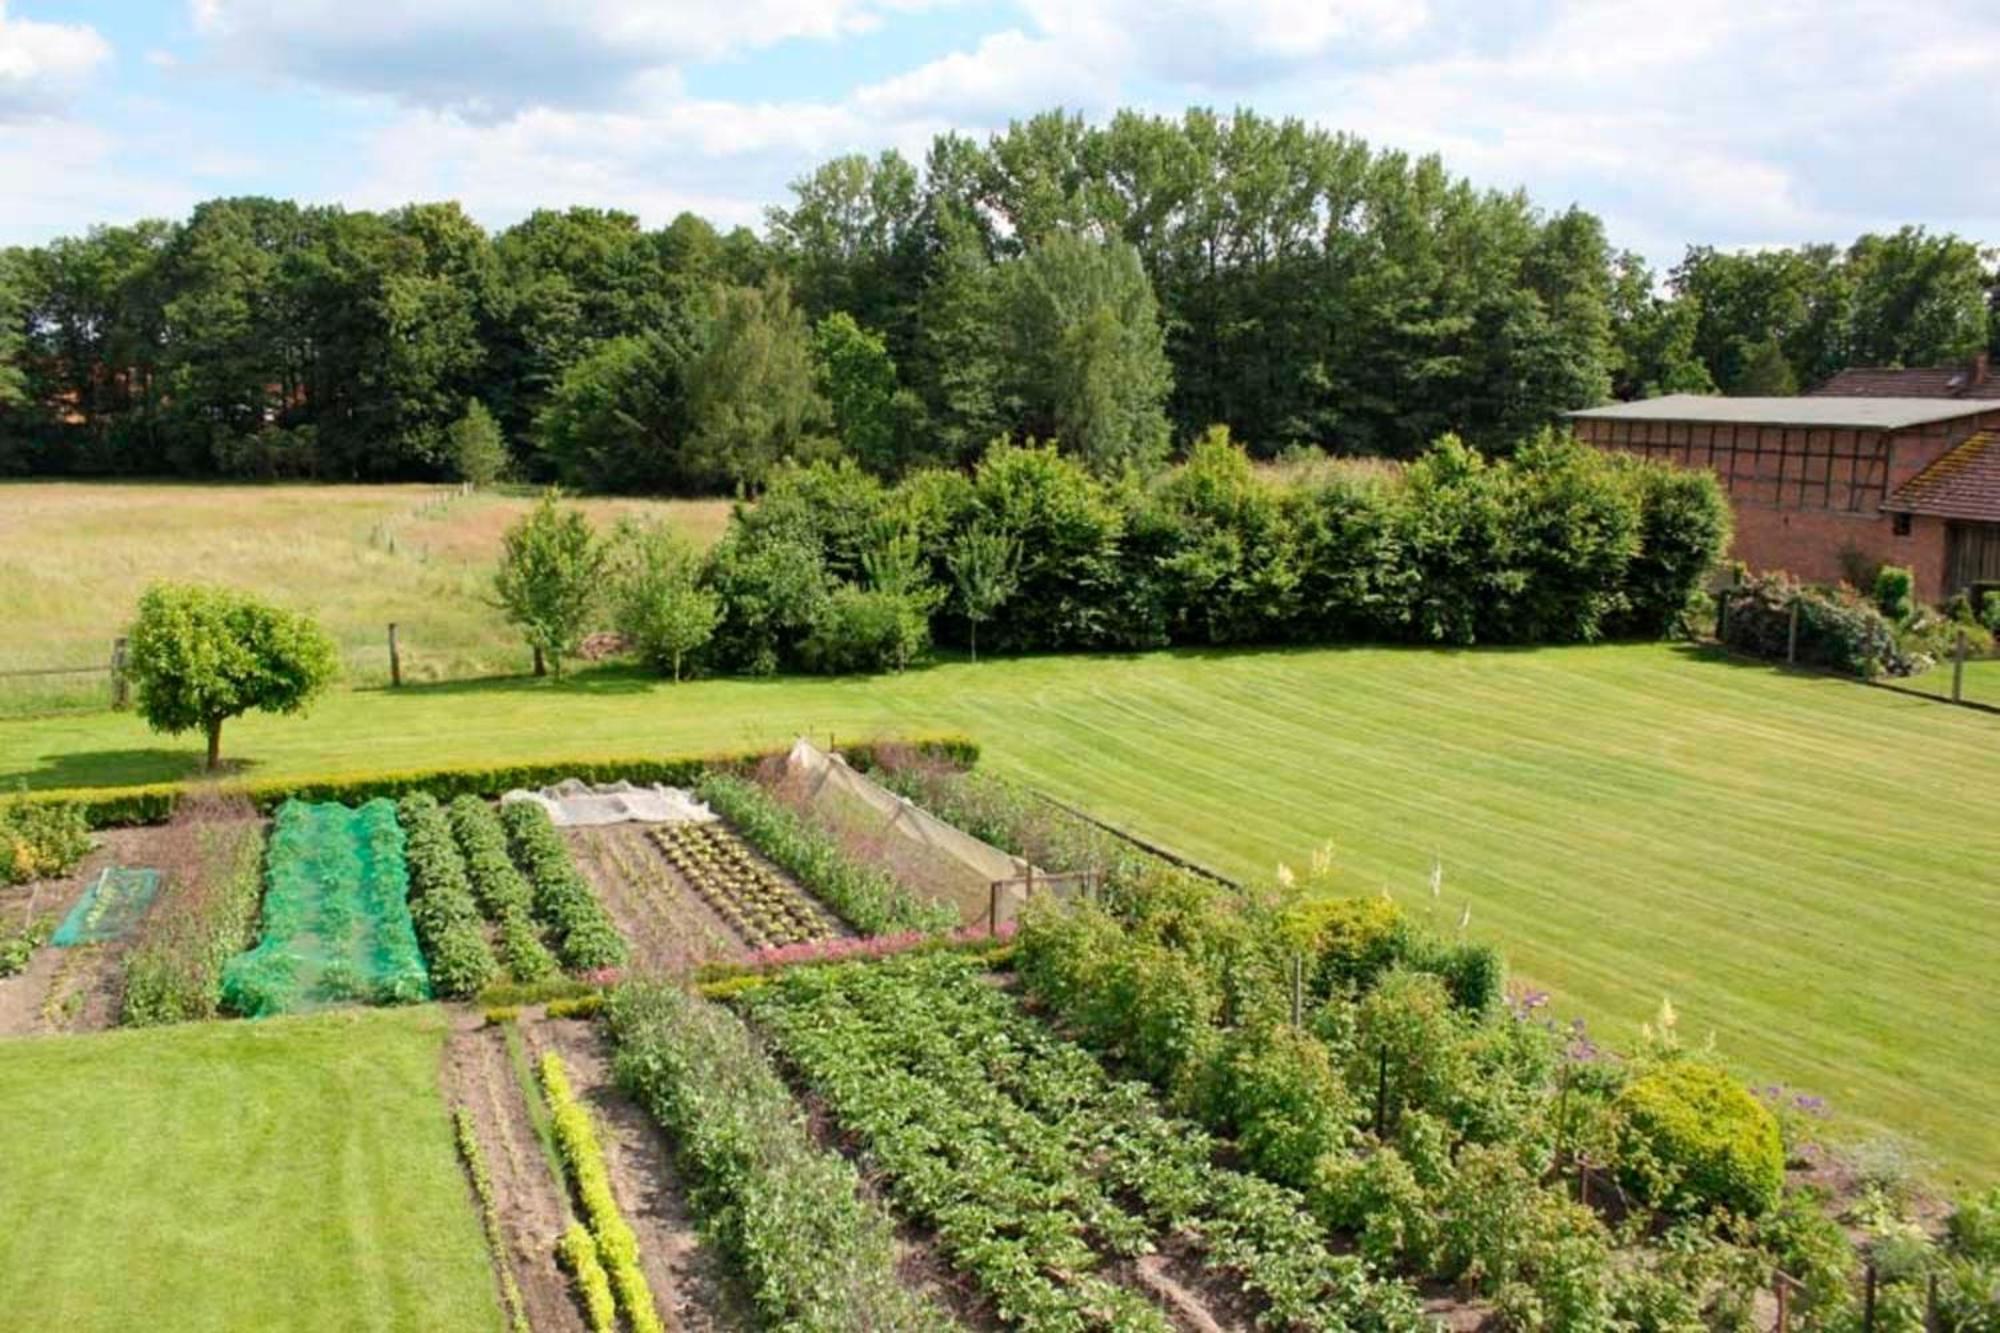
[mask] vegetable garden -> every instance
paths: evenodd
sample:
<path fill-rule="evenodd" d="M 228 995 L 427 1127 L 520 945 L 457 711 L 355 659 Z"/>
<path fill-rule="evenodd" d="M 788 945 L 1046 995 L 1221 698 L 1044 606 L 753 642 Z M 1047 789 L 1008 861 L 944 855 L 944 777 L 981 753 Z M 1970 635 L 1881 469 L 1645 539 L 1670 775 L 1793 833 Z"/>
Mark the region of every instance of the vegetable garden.
<path fill-rule="evenodd" d="M 288 800 L 263 829 L 241 804 L 149 836 L 159 895 L 137 918 L 125 967 L 123 1021 L 134 1026 L 236 1014 L 270 1018 L 344 1003 L 483 1002 L 451 1034 L 436 1132 L 464 1166 L 467 1231 L 487 1240 L 496 1324 L 639 1330 L 707 1326 L 683 1251 L 669 1263 L 652 1206 L 664 1189 L 695 1227 L 684 1244 L 721 1266 L 756 1327 L 808 1330 L 1349 1330 L 1400 1333 L 1429 1328 L 1763 1333 L 1782 1289 L 1788 1329 L 1987 1328 L 2000 1309 L 2000 1196 L 1943 1209 L 1908 1175 L 1825 1147 L 1807 1096 L 1750 1089 L 1711 1053 L 1683 1043 L 1667 1010 L 1637 1048 L 1615 1053 L 1546 1011 L 1546 996 L 1508 986 L 1499 955 L 1451 930 L 1441 885 L 1418 907 L 1327 892 L 1328 862 L 1242 886 L 1190 870 L 1007 782 L 914 751 L 878 746 L 864 757 L 873 777 L 937 817 L 1029 864 L 1092 873 L 1093 897 L 1032 899 L 1006 932 L 959 926 L 957 909 L 867 859 L 826 813 L 780 798 L 775 769 L 711 769 L 695 785 L 723 820 L 564 831 L 534 802 L 409 791 L 352 805 Z M 654 917 L 679 915 L 686 948 L 656 946 Z"/>

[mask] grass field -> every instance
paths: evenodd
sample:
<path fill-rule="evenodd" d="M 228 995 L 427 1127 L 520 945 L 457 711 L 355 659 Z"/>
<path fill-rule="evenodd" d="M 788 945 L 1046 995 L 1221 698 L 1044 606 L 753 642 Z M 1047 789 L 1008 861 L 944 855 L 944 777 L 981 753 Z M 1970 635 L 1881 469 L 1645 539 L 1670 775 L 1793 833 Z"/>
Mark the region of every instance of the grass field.
<path fill-rule="evenodd" d="M 2000 827 L 1985 815 L 1984 794 L 2000 787 L 2000 719 L 1846 682 L 1727 662 L 1683 647 L 1640 645 L 1518 651 L 1359 649 L 948 663 L 895 678 L 697 682 L 676 687 L 608 671 L 557 684 L 524 680 L 335 694 L 306 719 L 245 719 L 225 732 L 225 749 L 273 776 L 573 755 L 682 752 L 781 741 L 800 731 L 845 736 L 952 727 L 974 733 L 992 764 L 1238 875 L 1263 875 L 1332 838 L 1344 884 L 1361 893 L 1388 888 L 1422 912 L 1434 855 L 1446 871 L 1439 919 L 1450 928 L 1469 901 L 1472 933 L 1504 945 L 1519 975 L 1554 990 L 1559 1011 L 1584 1014 L 1611 1044 L 1629 1044 L 1666 995 L 1676 1004 L 1687 1040 L 1715 1039 L 1749 1076 L 1826 1095 L 1851 1126 L 1912 1135 L 1958 1178 L 2000 1179 L 2000 1102 L 1991 1096 L 2000 1014 L 1990 997 L 2000 974 Z M 101 785 L 179 777 L 197 757 L 195 745 L 152 736 L 131 716 L 104 714 L 0 722 L 0 785 Z"/>
<path fill-rule="evenodd" d="M 132 483 L 0 482 L 0 587 L 7 589 L 8 634 L 0 640 L 0 714 L 103 703 L 108 686 L 106 676 L 7 678 L 6 672 L 57 667 L 103 667 L 144 586 L 157 577 L 197 578 L 249 588 L 292 608 L 314 612 L 340 644 L 348 679 L 357 684 L 387 682 L 386 623 L 396 620 L 407 678 L 437 680 L 520 669 L 524 651 L 486 599 L 503 529 L 533 502 L 525 495 L 478 494 L 462 498 L 435 486 L 164 486 Z M 659 515 L 705 545 L 720 534 L 729 508 L 724 501 L 592 500 L 580 501 L 601 527 L 626 514 Z"/>
<path fill-rule="evenodd" d="M 502 1323 L 476 1214 L 457 1162 L 437 1081 L 445 1026 L 441 1010 L 427 1008 L 0 1042 L 0 1283 L 7 1327 L 74 1330 L 499 1329 Z"/>

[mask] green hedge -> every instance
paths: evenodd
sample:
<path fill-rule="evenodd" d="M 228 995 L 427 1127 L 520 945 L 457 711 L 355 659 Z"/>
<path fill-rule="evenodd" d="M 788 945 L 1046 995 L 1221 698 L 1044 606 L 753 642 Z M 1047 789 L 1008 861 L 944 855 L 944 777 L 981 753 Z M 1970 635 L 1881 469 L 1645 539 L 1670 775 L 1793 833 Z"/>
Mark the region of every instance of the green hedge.
<path fill-rule="evenodd" d="M 423 791 L 443 801 L 465 794 L 491 798 L 512 789 L 542 787 L 572 777 L 588 782 L 628 781 L 690 787 L 705 769 L 748 768 L 777 750 L 773 749 L 664 756 L 577 756 L 512 764 L 355 772 L 302 778 L 253 780 L 221 784 L 222 794 L 246 796 L 262 813 L 272 811 L 289 799 L 359 805 L 377 797 L 396 798 Z M 91 828 L 166 823 L 187 787 L 182 783 L 158 783 L 123 787 L 48 789 L 0 798 L 0 810 L 19 804 L 40 806 L 70 803 L 81 807 Z M 893 745 L 969 765 L 979 758 L 978 743 L 959 733 L 942 733 L 902 739 L 888 738 L 840 746 L 841 753 L 858 766 L 870 765 L 877 747 Z"/>
<path fill-rule="evenodd" d="M 1665 1064 L 1633 1080 L 1618 1097 L 1615 1107 L 1621 1118 L 1621 1176 L 1644 1199 L 1670 1212 L 1721 1207 L 1746 1217 L 1759 1216 L 1777 1201 L 1784 1182 L 1784 1155 L 1779 1127 L 1771 1112 L 1725 1072 L 1714 1066 L 1689 1059 Z"/>

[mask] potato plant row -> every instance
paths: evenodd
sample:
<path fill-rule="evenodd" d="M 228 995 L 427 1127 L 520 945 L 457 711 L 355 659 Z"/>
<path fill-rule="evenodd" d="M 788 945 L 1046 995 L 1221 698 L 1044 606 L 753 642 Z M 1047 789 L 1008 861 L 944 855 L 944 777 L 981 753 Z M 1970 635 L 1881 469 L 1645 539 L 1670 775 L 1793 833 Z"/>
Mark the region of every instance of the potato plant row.
<path fill-rule="evenodd" d="M 552 1117 L 554 1137 L 567 1174 L 575 1190 L 599 1260 L 633 1333 L 664 1333 L 664 1327 L 639 1261 L 637 1239 L 616 1203 L 600 1145 L 587 1110 L 576 1099 L 560 1057 L 550 1051 L 540 1058 L 538 1073 Z"/>
<path fill-rule="evenodd" d="M 609 1021 L 617 1044 L 616 1079 L 667 1132 L 702 1227 L 739 1273 L 765 1327 L 827 1333 L 866 1328 L 891 1333 L 930 1333 L 951 1323 L 899 1285 L 892 1225 L 882 1210 L 861 1195 L 858 1172 L 842 1155 L 818 1148 L 792 1095 L 743 1021 L 728 1010 L 669 985 L 633 983 L 619 989 L 609 1002 Z"/>
<path fill-rule="evenodd" d="M 534 897 L 528 882 L 511 860 L 506 833 L 492 807 L 479 797 L 467 794 L 454 798 L 448 810 L 452 830 L 465 863 L 470 887 L 484 914 L 496 927 L 500 956 L 510 977 L 517 983 L 531 984 L 553 978 L 559 971 L 558 963 L 543 941 L 534 919 Z"/>
<path fill-rule="evenodd" d="M 740 832 L 743 838 L 862 935 L 874 935 L 911 930 L 932 931 L 951 929 L 961 924 L 957 910 L 947 904 L 919 901 L 883 869 L 852 860 L 832 836 L 807 822 L 753 782 L 724 773 L 710 772 L 696 785 L 698 796 Z"/>
<path fill-rule="evenodd" d="M 405 857 L 409 875 L 409 902 L 412 921 L 427 959 L 434 993 L 443 998 L 464 998 L 475 994 L 498 975 L 499 966 L 487 941 L 479 906 L 471 889 L 462 856 L 442 806 L 427 793 L 413 793 L 400 799 L 396 813 L 405 833 Z"/>
<path fill-rule="evenodd" d="M 626 946 L 593 890 L 576 869 L 570 851 L 544 809 L 531 801 L 503 805 L 500 815 L 515 863 L 520 866 L 531 884 L 536 914 L 556 940 L 556 952 L 565 967 L 573 971 L 613 967 L 625 961 Z"/>
<path fill-rule="evenodd" d="M 763 948 L 829 938 L 836 932 L 810 898 L 751 852 L 725 825 L 715 822 L 674 824 L 652 829 L 652 837 L 663 855 L 709 905 L 750 945 Z"/>
<path fill-rule="evenodd" d="M 1108 1263 L 1149 1253 L 1170 1235 L 1187 1239 L 1212 1279 L 1241 1288 L 1258 1308 L 1261 1328 L 1415 1331 L 1424 1327 L 1415 1297 L 1405 1286 L 1376 1279 L 1360 1259 L 1331 1253 L 1321 1228 L 1294 1191 L 1214 1164 L 1215 1144 L 1195 1126 L 1166 1117 L 1145 1085 L 1114 1081 L 1088 1052 L 1056 1036 L 987 983 L 975 962 L 943 953 L 790 971 L 738 1000 L 846 1131 L 859 1137 L 901 1210 L 934 1230 L 950 1261 L 974 1278 L 1006 1324 L 1030 1330 L 1165 1329 L 1172 1327 L 1149 1300 L 1101 1275 Z"/>

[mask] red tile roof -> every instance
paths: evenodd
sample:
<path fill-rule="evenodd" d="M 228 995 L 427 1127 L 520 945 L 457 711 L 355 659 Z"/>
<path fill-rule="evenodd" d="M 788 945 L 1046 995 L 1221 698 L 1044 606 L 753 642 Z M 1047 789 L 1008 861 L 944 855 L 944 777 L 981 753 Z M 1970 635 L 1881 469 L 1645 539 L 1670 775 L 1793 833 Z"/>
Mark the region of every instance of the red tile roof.
<path fill-rule="evenodd" d="M 2000 399 L 2000 373 L 1993 372 L 1983 360 L 1969 365 L 1922 368 L 1888 368 L 1854 367 L 1841 370 L 1809 391 L 1808 396 L 1829 397 L 1920 397 L 1927 398 Z"/>
<path fill-rule="evenodd" d="M 2000 522 L 2000 431 L 1978 431 L 1930 464 L 1889 496 L 1882 506 L 1883 510 L 1983 522 Z"/>

